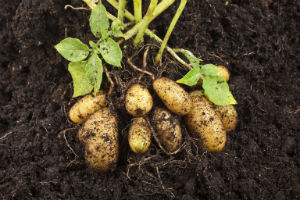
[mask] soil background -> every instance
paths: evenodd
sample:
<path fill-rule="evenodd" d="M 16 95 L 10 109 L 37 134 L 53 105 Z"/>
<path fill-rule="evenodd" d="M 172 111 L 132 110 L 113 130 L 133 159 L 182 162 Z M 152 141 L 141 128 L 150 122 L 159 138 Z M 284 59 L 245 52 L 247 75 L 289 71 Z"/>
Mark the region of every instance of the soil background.
<path fill-rule="evenodd" d="M 236 106 L 239 116 L 239 122 L 236 130 L 228 134 L 228 140 L 224 151 L 217 153 L 207 152 L 185 133 L 186 147 L 179 153 L 173 156 L 168 156 L 161 152 L 154 141 L 149 151 L 143 155 L 135 155 L 128 150 L 126 138 L 130 117 L 124 110 L 122 100 L 126 87 L 117 86 L 108 104 L 119 116 L 121 155 L 118 165 L 109 172 L 104 174 L 94 172 L 85 166 L 83 155 L 83 146 L 78 140 L 76 135 L 78 127 L 68 120 L 67 112 L 76 99 L 72 99 L 72 81 L 67 69 L 67 62 L 52 47 L 67 36 L 78 38 L 85 42 L 93 38 L 89 29 L 88 22 L 89 11 L 68 9 L 64 11 L 64 5 L 84 6 L 79 0 L 74 1 L 50 0 L 45 1 L 31 0 L 0 0 L 0 197 L 4 199 L 181 199 L 189 200 L 198 199 L 274 199 L 278 200 L 291 199 L 300 199 L 299 158 L 300 102 L 299 37 L 300 1 L 246 0 L 241 1 L 189 0 L 170 40 L 169 46 L 187 48 L 207 62 L 226 65 L 231 72 L 230 87 L 238 102 Z M 158 48 L 152 45 L 148 60 L 148 70 L 175 79 L 187 72 L 166 53 L 162 68 L 158 69 L 151 65 L 151 60 Z M 125 58 L 137 53 L 133 60 L 137 65 L 141 64 L 142 53 L 138 53 L 128 42 L 124 57 L 122 70 L 111 69 L 125 83 L 137 75 L 128 65 Z M 151 24 L 151 29 L 155 29 L 162 38 L 179 3 L 177 2 L 171 8 Z M 144 83 L 149 86 L 150 80 L 145 76 Z M 155 44 L 146 37 L 145 44 Z"/>

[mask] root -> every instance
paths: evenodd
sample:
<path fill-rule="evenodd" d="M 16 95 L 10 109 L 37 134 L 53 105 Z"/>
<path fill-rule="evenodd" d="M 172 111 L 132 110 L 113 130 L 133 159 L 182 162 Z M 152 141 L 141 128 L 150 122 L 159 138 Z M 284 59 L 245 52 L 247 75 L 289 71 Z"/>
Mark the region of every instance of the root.
<path fill-rule="evenodd" d="M 142 70 L 146 70 L 147 64 L 147 58 L 149 50 L 149 46 L 147 46 L 143 56 L 143 65 L 141 66 L 143 66 Z M 145 73 L 141 73 L 138 78 L 138 80 L 139 82 L 142 78 L 144 74 Z"/>
<path fill-rule="evenodd" d="M 66 137 L 66 133 L 67 131 L 76 130 L 76 128 L 70 128 L 63 130 L 58 133 L 58 137 L 60 140 L 61 136 L 63 136 L 67 147 L 70 149 L 73 154 L 74 154 L 75 158 L 78 158 L 79 157 L 73 149 L 69 143 Z"/>
<path fill-rule="evenodd" d="M 109 90 L 107 94 L 110 95 L 112 94 L 114 87 L 114 83 L 111 78 L 110 74 L 106 67 L 106 66 L 103 65 L 103 68 L 108 80 L 109 80 L 110 84 L 110 86 Z"/>
<path fill-rule="evenodd" d="M 64 9 L 67 10 L 69 8 L 71 8 L 73 10 L 91 10 L 89 8 L 81 7 L 74 7 L 71 5 L 65 5 Z"/>
<path fill-rule="evenodd" d="M 134 65 L 131 61 L 129 57 L 127 61 L 131 67 L 136 70 L 149 75 L 149 77 L 150 75 L 153 81 L 155 78 L 154 74 L 152 74 L 152 73 L 145 70 L 143 70 Z"/>

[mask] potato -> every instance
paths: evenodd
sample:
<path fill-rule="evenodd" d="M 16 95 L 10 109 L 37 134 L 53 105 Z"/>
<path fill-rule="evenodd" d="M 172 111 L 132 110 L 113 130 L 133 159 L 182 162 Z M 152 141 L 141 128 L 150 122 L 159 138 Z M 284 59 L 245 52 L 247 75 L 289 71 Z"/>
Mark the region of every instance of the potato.
<path fill-rule="evenodd" d="M 221 120 L 213 109 L 211 104 L 204 96 L 202 91 L 195 91 L 190 94 L 193 104 L 193 106 L 190 112 L 185 117 L 185 121 L 188 128 L 192 136 L 197 137 L 201 139 L 201 143 L 210 151 L 215 152 L 220 151 L 224 148 L 226 141 L 226 132 Z"/>
<path fill-rule="evenodd" d="M 167 78 L 162 77 L 157 79 L 153 82 L 153 87 L 155 91 L 168 109 L 172 112 L 179 115 L 186 115 L 191 109 L 192 104 L 191 99 L 188 93 L 174 81 Z"/>
<path fill-rule="evenodd" d="M 216 75 L 223 77 L 225 81 L 228 81 L 230 77 L 230 75 L 228 69 L 224 66 L 220 65 L 216 66 L 220 69 L 219 73 Z"/>
<path fill-rule="evenodd" d="M 69 117 L 74 123 L 78 123 L 79 124 L 85 121 L 88 117 L 88 116 L 92 114 L 98 110 L 105 105 L 106 97 L 103 91 L 99 91 L 95 97 L 93 94 L 91 94 L 87 95 L 79 100 L 79 101 L 72 106 L 69 112 Z"/>
<path fill-rule="evenodd" d="M 128 140 L 131 150 L 136 153 L 143 153 L 147 151 L 150 145 L 151 141 L 151 134 L 147 121 L 142 117 L 137 117 L 139 118 L 134 118 L 131 125 L 128 135 Z"/>
<path fill-rule="evenodd" d="M 117 163 L 119 152 L 118 134 L 117 127 L 117 119 L 115 115 L 107 108 L 102 108 L 93 114 L 87 119 L 78 133 L 79 140 L 85 144 L 85 156 L 86 160 L 90 167 L 98 171 L 108 171 L 111 165 L 113 165 Z"/>
<path fill-rule="evenodd" d="M 154 111 L 152 118 L 152 124 L 154 125 L 157 135 L 159 142 L 162 146 L 167 152 L 172 153 L 176 151 L 180 148 L 182 141 L 182 134 L 180 125 L 179 120 L 175 117 L 168 111 L 166 109 L 160 108 L 156 108 Z"/>
<path fill-rule="evenodd" d="M 144 115 L 150 111 L 152 109 L 153 103 L 152 97 L 147 88 L 139 84 L 133 84 L 128 90 L 126 94 L 125 102 L 125 106 L 128 113 L 134 116 L 137 116 Z"/>
<path fill-rule="evenodd" d="M 229 132 L 234 130 L 236 126 L 238 118 L 238 115 L 234 106 L 232 105 L 229 105 L 225 106 L 215 106 L 215 110 L 217 114 L 221 120 L 225 128 L 226 132 Z"/>

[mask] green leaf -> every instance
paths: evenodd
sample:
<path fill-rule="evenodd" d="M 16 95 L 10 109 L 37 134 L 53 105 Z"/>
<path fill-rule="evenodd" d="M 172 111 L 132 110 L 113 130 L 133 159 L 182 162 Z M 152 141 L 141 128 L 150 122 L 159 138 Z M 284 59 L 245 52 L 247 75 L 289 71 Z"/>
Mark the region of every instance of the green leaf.
<path fill-rule="evenodd" d="M 96 43 L 92 41 L 89 41 L 89 44 L 92 48 L 95 53 L 100 54 L 100 49 Z"/>
<path fill-rule="evenodd" d="M 85 68 L 86 74 L 90 82 L 93 86 L 95 94 L 98 90 L 99 91 L 102 81 L 102 77 L 103 71 L 102 62 L 101 60 L 95 52 L 93 52 L 87 61 Z"/>
<path fill-rule="evenodd" d="M 220 70 L 216 65 L 210 64 L 204 64 L 206 65 L 202 65 L 200 71 L 203 75 L 208 76 L 219 76 L 218 74 Z"/>
<path fill-rule="evenodd" d="M 100 43 L 100 52 L 104 60 L 109 64 L 117 67 L 121 67 L 122 52 L 118 43 L 116 43 L 113 39 L 109 38 L 105 39 L 107 40 L 102 40 Z"/>
<path fill-rule="evenodd" d="M 87 62 L 85 61 L 82 61 L 78 62 L 70 62 L 68 67 L 68 71 L 69 71 L 72 77 L 73 81 L 73 86 L 74 90 L 73 97 L 76 97 L 84 95 L 89 93 L 93 90 L 93 86 L 90 82 L 85 71 L 85 66 Z"/>
<path fill-rule="evenodd" d="M 114 21 L 113 21 L 111 25 L 111 35 L 117 38 L 124 37 L 124 33 L 123 35 L 122 31 L 124 28 L 124 26 L 123 26 L 118 23 Z"/>
<path fill-rule="evenodd" d="M 66 59 L 69 61 L 74 62 L 76 62 L 84 60 L 89 54 L 89 47 L 83 43 L 78 39 L 74 38 L 66 38 L 56 45 L 55 46 L 56 50 Z"/>
<path fill-rule="evenodd" d="M 95 37 L 101 38 L 100 37 L 104 38 L 108 37 L 108 35 L 109 21 L 107 16 L 105 7 L 99 2 L 97 6 L 92 10 L 89 21 L 91 30 Z"/>
<path fill-rule="evenodd" d="M 194 67 L 199 66 L 201 61 L 203 60 L 201 59 L 200 59 L 195 56 L 194 55 L 193 53 L 187 50 L 183 49 L 174 49 L 175 52 L 182 53 L 188 60 L 191 66 Z"/>
<path fill-rule="evenodd" d="M 202 76 L 200 72 L 200 68 L 201 67 L 197 66 L 195 67 L 191 70 L 182 78 L 176 81 L 178 83 L 180 83 L 190 86 L 196 85 L 198 81 Z"/>
<path fill-rule="evenodd" d="M 202 86 L 204 90 L 204 94 L 207 96 L 210 101 L 217 105 L 223 106 L 231 104 L 237 104 L 237 103 L 230 91 L 227 83 L 222 77 L 214 76 L 205 76 L 203 79 L 203 81 Z"/>

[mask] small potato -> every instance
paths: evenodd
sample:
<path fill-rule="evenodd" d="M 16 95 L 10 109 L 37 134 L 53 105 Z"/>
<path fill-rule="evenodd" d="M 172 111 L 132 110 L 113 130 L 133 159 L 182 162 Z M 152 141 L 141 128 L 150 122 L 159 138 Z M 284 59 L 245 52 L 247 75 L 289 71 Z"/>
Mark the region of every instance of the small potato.
<path fill-rule="evenodd" d="M 188 93 L 174 81 L 164 77 L 156 79 L 153 83 L 153 87 L 155 91 L 168 109 L 172 112 L 179 115 L 186 115 L 191 109 L 192 104 L 191 99 Z"/>
<path fill-rule="evenodd" d="M 86 121 L 81 128 L 78 133 L 79 140 L 85 144 L 85 156 L 86 160 L 90 167 L 98 171 L 108 171 L 111 165 L 113 165 L 117 163 L 119 152 L 118 136 L 117 125 L 117 121 L 116 116 L 112 114 L 108 108 L 102 108 L 90 116 Z"/>
<path fill-rule="evenodd" d="M 177 118 L 173 116 L 170 112 L 165 109 L 161 108 L 156 108 L 154 111 L 152 118 L 152 122 L 154 126 L 160 143 L 167 152 L 172 153 L 178 150 L 179 149 L 182 142 L 182 134 L 180 126 L 180 124 Z"/>
<path fill-rule="evenodd" d="M 229 105 L 225 106 L 215 106 L 215 110 L 217 114 L 221 120 L 225 128 L 226 132 L 229 132 L 234 130 L 236 126 L 238 119 L 238 115 L 234 106 L 232 105 Z"/>
<path fill-rule="evenodd" d="M 136 153 L 143 153 L 147 151 L 151 143 L 151 133 L 147 122 L 143 117 L 140 117 L 133 119 L 128 135 L 128 140 L 131 150 Z"/>
<path fill-rule="evenodd" d="M 216 74 L 220 76 L 223 77 L 226 82 L 229 80 L 230 76 L 228 69 L 224 66 L 220 65 L 216 66 L 218 67 L 220 71 L 218 72 L 220 73 Z"/>
<path fill-rule="evenodd" d="M 142 85 L 138 84 L 134 84 L 128 89 L 125 100 L 125 106 L 128 113 L 134 116 L 137 116 L 144 115 L 150 111 L 152 109 L 153 103 L 152 97 L 147 88 Z"/>
<path fill-rule="evenodd" d="M 79 100 L 78 102 L 73 105 L 69 112 L 69 118 L 75 123 L 79 124 L 85 121 L 88 117 L 88 116 L 92 114 L 98 110 L 105 105 L 106 97 L 103 91 L 99 91 L 95 97 L 93 94 L 91 94 L 87 95 Z"/>
<path fill-rule="evenodd" d="M 220 119 L 216 113 L 213 109 L 211 104 L 204 96 L 202 91 L 195 91 L 190 94 L 193 104 L 190 114 L 189 112 L 185 117 L 185 121 L 189 130 L 191 135 L 195 137 L 199 137 L 201 139 L 201 143 L 210 151 L 215 152 L 220 151 L 224 148 L 226 141 L 226 132 L 224 127 Z"/>

